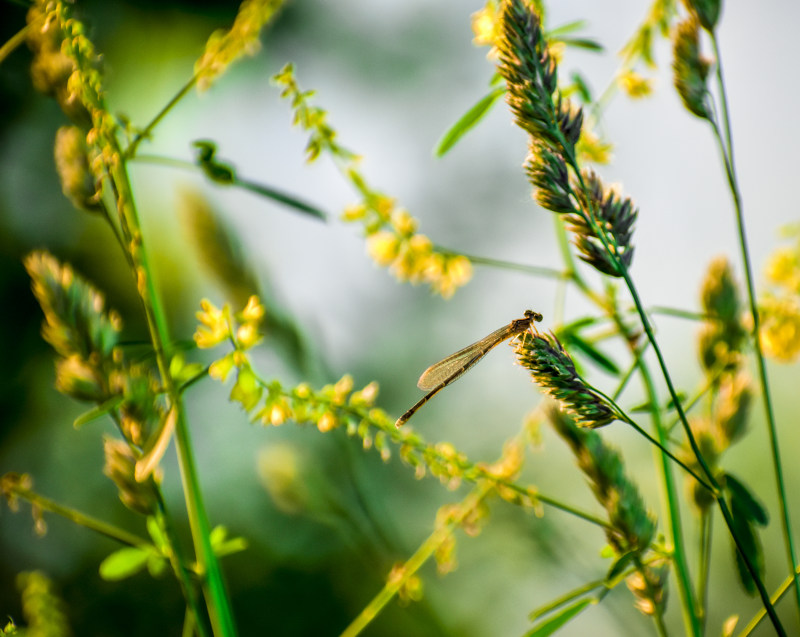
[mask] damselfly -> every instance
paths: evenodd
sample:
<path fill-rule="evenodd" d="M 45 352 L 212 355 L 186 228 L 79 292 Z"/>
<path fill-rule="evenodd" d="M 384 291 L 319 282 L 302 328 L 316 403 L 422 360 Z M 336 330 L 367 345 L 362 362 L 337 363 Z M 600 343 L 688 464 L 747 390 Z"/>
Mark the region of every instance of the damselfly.
<path fill-rule="evenodd" d="M 510 338 L 523 333 L 533 326 L 534 321 L 538 322 L 542 320 L 542 315 L 531 310 L 526 310 L 523 318 L 514 320 L 509 324 L 500 328 L 478 341 L 458 351 L 426 369 L 419 378 L 417 386 L 428 393 L 400 417 L 396 422 L 396 427 L 400 427 L 412 417 L 414 413 L 442 389 L 456 380 L 476 364 L 492 349 L 500 343 Z"/>

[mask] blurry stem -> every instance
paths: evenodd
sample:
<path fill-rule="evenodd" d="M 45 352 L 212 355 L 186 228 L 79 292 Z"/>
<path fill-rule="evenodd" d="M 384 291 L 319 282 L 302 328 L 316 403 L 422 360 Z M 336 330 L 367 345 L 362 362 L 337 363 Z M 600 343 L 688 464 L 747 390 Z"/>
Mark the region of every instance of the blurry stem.
<path fill-rule="evenodd" d="M 473 265 L 483 265 L 500 269 L 512 270 L 534 275 L 557 279 L 561 279 L 570 278 L 570 274 L 559 270 L 542 266 L 536 266 L 467 254 L 449 249 L 440 245 L 436 244 L 433 249 L 447 256 L 452 255 L 462 256 L 468 259 Z"/>
<path fill-rule="evenodd" d="M 197 76 L 193 76 L 146 126 L 136 136 L 124 152 L 123 156 L 126 160 L 134 157 L 139 144 L 145 139 L 149 137 L 154 129 L 176 104 L 194 87 L 197 82 Z"/>
<path fill-rule="evenodd" d="M 18 486 L 13 486 L 9 489 L 10 493 L 31 503 L 33 507 L 59 515 L 78 525 L 82 526 L 120 543 L 133 547 L 152 548 L 152 543 L 115 526 L 98 519 L 82 513 L 72 508 L 61 505 L 54 501 L 31 490 Z"/>
<path fill-rule="evenodd" d="M 793 587 L 793 583 L 800 573 L 800 570 L 796 570 L 794 576 L 787 577 L 781 584 L 772 596 L 772 603 L 777 604 L 789 590 Z M 737 637 L 746 637 L 752 633 L 766 616 L 766 609 L 762 607 L 758 611 Z"/>
<path fill-rule="evenodd" d="M 42 21 L 43 17 L 39 17 L 35 22 L 28 24 L 6 41 L 0 48 L 0 63 L 2 63 L 14 50 L 25 42 L 29 30 L 35 26 L 39 27 L 37 23 Z"/>
<path fill-rule="evenodd" d="M 641 319 L 643 327 L 652 346 L 669 393 L 679 417 L 692 451 L 707 478 L 731 536 L 741 556 L 744 563 L 758 590 L 762 601 L 778 634 L 782 636 L 786 634 L 774 608 L 771 603 L 763 582 L 750 556 L 743 546 L 737 532 L 729 509 L 725 501 L 720 487 L 703 456 L 692 431 L 663 356 L 645 312 L 636 288 L 626 267 L 616 260 Z M 613 256 L 612 252 L 608 253 Z"/>
<path fill-rule="evenodd" d="M 679 590 L 683 601 L 682 608 L 688 635 L 700 636 L 701 632 L 689 570 L 685 544 L 683 538 L 680 508 L 672 471 L 665 448 L 667 441 L 667 435 L 661 422 L 657 396 L 651 375 L 642 355 L 644 349 L 635 347 L 637 340 L 622 319 L 616 304 L 608 304 L 586 284 L 577 272 L 563 223 L 559 217 L 557 225 L 557 237 L 562 256 L 569 269 L 574 273 L 573 280 L 582 292 L 604 312 L 610 315 L 637 361 L 651 408 L 654 427 L 658 440 L 658 457 L 660 461 L 661 479 L 660 483 L 665 491 L 664 499 L 667 503 L 667 518 L 675 563 Z"/>
<path fill-rule="evenodd" d="M 707 618 L 709 574 L 712 540 L 712 535 L 713 517 L 705 509 L 701 514 L 699 534 L 699 559 L 698 582 L 698 603 L 701 621 L 701 627 L 704 632 Z"/>
<path fill-rule="evenodd" d="M 708 118 L 721 152 L 734 205 L 740 248 L 747 288 L 749 307 L 753 323 L 753 331 L 752 338 L 755 349 L 756 359 L 767 424 L 773 466 L 781 513 L 786 558 L 789 563 L 789 572 L 794 574 L 797 567 L 797 560 L 790 517 L 788 509 L 788 502 L 777 435 L 777 430 L 760 335 L 760 320 L 757 305 L 741 200 L 735 168 L 730 121 L 729 117 L 725 84 L 721 66 L 721 54 L 715 33 L 711 32 L 711 40 L 717 61 L 716 68 L 726 143 L 723 142 L 717 122 L 712 117 Z M 795 601 L 800 614 L 800 580 L 795 577 Z"/>
<path fill-rule="evenodd" d="M 200 608 L 198 593 L 195 583 L 189 576 L 186 560 L 172 520 L 166 507 L 160 487 L 155 485 L 161 526 L 171 548 L 169 560 L 177 578 L 187 604 L 187 617 L 192 619 L 191 624 L 200 637 L 209 637 L 211 634 Z"/>
<path fill-rule="evenodd" d="M 344 631 L 340 637 L 354 637 L 361 633 L 411 578 L 451 535 L 457 526 L 461 525 L 472 514 L 482 501 L 492 491 L 492 484 L 485 483 L 478 486 L 458 505 L 456 513 L 448 517 L 447 522 L 438 528 L 426 539 L 415 553 L 403 565 L 399 570 L 399 575 L 390 579 L 383 588 Z"/>
<path fill-rule="evenodd" d="M 211 529 L 205 507 L 179 389 L 169 371 L 170 352 L 166 348 L 169 342 L 169 334 L 163 309 L 155 287 L 152 269 L 149 263 L 137 211 L 134 202 L 125 163 L 121 162 L 111 169 L 111 182 L 116 190 L 117 198 L 125 208 L 118 211 L 121 217 L 125 217 L 141 239 L 136 246 L 134 275 L 140 297 L 142 301 L 162 383 L 170 400 L 171 408 L 176 410 L 177 418 L 174 436 L 183 485 L 184 495 L 199 570 L 203 580 L 203 588 L 208 609 L 215 635 L 227 637 L 237 634 L 219 563 L 213 551 L 210 540 Z M 160 114 L 151 124 L 151 128 L 164 115 Z"/>

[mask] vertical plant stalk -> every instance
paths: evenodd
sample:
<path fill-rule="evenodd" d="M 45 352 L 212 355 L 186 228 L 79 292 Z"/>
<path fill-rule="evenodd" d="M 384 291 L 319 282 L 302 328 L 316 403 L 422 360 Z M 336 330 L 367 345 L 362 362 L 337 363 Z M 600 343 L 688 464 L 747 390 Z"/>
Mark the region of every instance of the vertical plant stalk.
<path fill-rule="evenodd" d="M 537 14 L 519 0 L 511 0 L 505 5 L 504 29 L 512 51 L 506 56 L 508 83 L 517 82 L 517 94 L 509 88 L 509 102 L 517 115 L 517 124 L 534 137 L 541 137 L 545 144 L 557 147 L 563 155 L 564 169 L 568 166 L 573 172 L 577 183 L 573 186 L 568 179 L 559 179 L 561 189 L 547 207 L 557 212 L 574 211 L 585 226 L 583 230 L 599 241 L 599 245 L 592 247 L 593 253 L 589 262 L 601 272 L 621 277 L 629 291 L 646 334 L 655 354 L 668 391 L 676 409 L 691 449 L 707 478 L 726 524 L 744 563 L 757 588 L 762 601 L 778 634 L 785 635 L 784 629 L 755 566 L 743 546 L 734 526 L 731 514 L 718 483 L 702 455 L 674 386 L 667 366 L 628 268 L 631 253 L 629 245 L 619 246 L 616 237 L 608 235 L 600 225 L 598 211 L 591 191 L 580 170 L 574 150 L 574 144 L 569 142 L 560 122 L 561 101 L 557 109 L 553 96 L 556 86 L 556 65 L 544 46 L 542 52 L 542 34 Z M 579 127 L 580 114 L 573 116 L 571 111 L 565 122 L 573 128 Z M 593 249 L 601 246 L 606 258 L 599 261 L 600 252 Z M 575 130 L 569 132 L 574 139 Z"/>
<path fill-rule="evenodd" d="M 784 479 L 773 406 L 761 341 L 760 328 L 760 320 L 757 306 L 741 198 L 735 169 L 730 121 L 724 79 L 721 67 L 721 55 L 716 34 L 712 31 L 710 35 L 716 61 L 716 72 L 719 89 L 725 138 L 724 143 L 717 123 L 713 117 L 708 118 L 719 146 L 734 204 L 738 236 L 748 295 L 749 308 L 753 319 L 753 339 L 760 384 L 764 405 L 773 466 L 781 513 L 782 529 L 787 560 L 793 575 L 796 606 L 800 614 L 800 581 L 795 573 L 798 563 L 793 539 L 792 526 L 787 504 L 788 501 Z"/>
<path fill-rule="evenodd" d="M 237 633 L 220 567 L 210 543 L 210 525 L 205 507 L 180 393 L 169 372 L 169 353 L 165 346 L 169 341 L 169 334 L 163 310 L 154 284 L 152 271 L 147 255 L 124 161 L 121 159 L 110 167 L 111 180 L 120 208 L 120 216 L 127 217 L 129 224 L 134 226 L 139 239 L 136 243 L 135 255 L 137 287 L 143 304 L 161 378 L 170 401 L 177 414 L 175 440 L 188 516 L 198 564 L 203 582 L 203 589 L 215 635 L 228 637 Z M 108 140 L 120 157 L 123 156 L 115 140 Z"/>
<path fill-rule="evenodd" d="M 661 485 L 665 493 L 667 526 L 671 540 L 679 592 L 683 601 L 682 608 L 687 633 L 697 637 L 702 634 L 702 630 L 690 574 L 683 535 L 679 500 L 671 465 L 668 456 L 660 449 L 653 449 L 660 459 Z M 629 331 L 620 317 L 617 308 L 610 308 L 586 283 L 578 274 L 562 220 L 558 217 L 556 224 L 559 247 L 568 270 L 574 273 L 573 278 L 581 291 L 603 311 L 609 312 L 635 357 L 649 401 L 653 408 L 651 412 L 654 429 L 661 446 L 667 445 L 667 433 L 664 428 L 657 408 L 658 402 L 654 385 L 650 372 L 643 357 L 637 352 Z"/>

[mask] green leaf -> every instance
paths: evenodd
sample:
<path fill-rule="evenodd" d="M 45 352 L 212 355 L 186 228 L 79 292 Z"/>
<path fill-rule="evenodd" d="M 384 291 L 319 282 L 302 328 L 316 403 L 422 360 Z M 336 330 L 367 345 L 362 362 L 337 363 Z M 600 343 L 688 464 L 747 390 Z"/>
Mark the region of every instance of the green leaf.
<path fill-rule="evenodd" d="M 563 42 L 566 46 L 597 52 L 603 52 L 605 47 L 593 40 L 585 38 L 559 38 L 555 41 Z"/>
<path fill-rule="evenodd" d="M 741 550 L 747 555 L 750 562 L 754 566 L 759 578 L 762 578 L 765 570 L 763 550 L 757 533 L 750 519 L 750 511 L 741 505 L 737 496 L 736 500 L 728 488 L 732 520 L 732 530 L 738 539 Z M 757 588 L 753 579 L 738 548 L 732 541 L 732 545 L 738 570 L 740 581 L 745 591 L 751 596 L 756 596 Z"/>
<path fill-rule="evenodd" d="M 620 373 L 618 366 L 608 357 L 599 350 L 593 345 L 574 332 L 569 332 L 567 339 L 569 344 L 582 353 L 599 367 L 611 375 L 618 376 Z"/>
<path fill-rule="evenodd" d="M 576 32 L 587 26 L 587 21 L 583 20 L 577 20 L 552 29 L 545 32 L 545 39 L 550 40 L 565 35 Z"/>
<path fill-rule="evenodd" d="M 596 603 L 594 599 L 582 599 L 564 608 L 560 612 L 540 623 L 527 633 L 525 637 L 546 637 L 553 634 L 562 627 L 569 621 L 580 613 L 588 606 Z"/>
<path fill-rule="evenodd" d="M 246 550 L 248 547 L 248 543 L 246 539 L 240 537 L 227 539 L 227 528 L 221 525 L 214 528 L 211 532 L 209 538 L 213 551 L 216 556 L 221 557 Z"/>
<path fill-rule="evenodd" d="M 593 100 L 591 91 L 584 77 L 578 72 L 573 72 L 571 76 L 572 82 L 582 101 L 586 104 L 591 104 Z"/>
<path fill-rule="evenodd" d="M 106 557 L 101 563 L 99 568 L 99 572 L 102 578 L 108 581 L 118 581 L 129 577 L 141 571 L 146 565 L 152 553 L 151 549 L 139 547 L 127 547 L 118 550 Z"/>
<path fill-rule="evenodd" d="M 77 429 L 92 421 L 101 417 L 119 406 L 123 402 L 124 397 L 120 395 L 113 397 L 101 404 L 85 412 L 76 418 L 73 422 L 73 426 Z"/>
<path fill-rule="evenodd" d="M 168 562 L 163 556 L 151 553 L 147 561 L 147 567 L 148 571 L 152 577 L 157 578 L 161 576 L 167 568 Z"/>
<path fill-rule="evenodd" d="M 167 553 L 169 550 L 169 543 L 167 538 L 163 531 L 158 519 L 154 516 L 148 516 L 146 523 L 147 529 L 150 536 L 153 541 L 155 547 L 163 554 Z"/>
<path fill-rule="evenodd" d="M 769 514 L 763 506 L 750 491 L 746 485 L 727 472 L 725 475 L 725 488 L 728 492 L 730 496 L 731 508 L 741 515 L 745 517 L 749 522 L 753 522 L 763 527 L 767 526 L 769 522 Z"/>
<path fill-rule="evenodd" d="M 327 215 L 321 209 L 306 201 L 285 192 L 266 185 L 257 183 L 242 179 L 238 179 L 237 185 L 256 194 L 266 197 L 272 200 L 303 213 L 324 221 L 327 221 Z"/>
<path fill-rule="evenodd" d="M 621 575 L 632 562 L 637 553 L 634 551 L 630 551 L 620 556 L 612 565 L 607 574 L 605 579 L 609 582 L 612 582 L 621 576 Z"/>
<path fill-rule="evenodd" d="M 442 157 L 470 130 L 485 116 L 493 105 L 505 92 L 505 86 L 499 86 L 483 97 L 460 118 L 445 134 L 437 146 L 434 154 L 438 157 Z"/>

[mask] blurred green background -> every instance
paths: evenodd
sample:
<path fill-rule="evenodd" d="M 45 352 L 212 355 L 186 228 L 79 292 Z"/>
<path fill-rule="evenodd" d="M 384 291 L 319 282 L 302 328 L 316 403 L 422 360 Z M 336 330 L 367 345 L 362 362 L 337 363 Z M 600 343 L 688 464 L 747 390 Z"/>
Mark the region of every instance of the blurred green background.
<path fill-rule="evenodd" d="M 321 386 L 351 372 L 357 388 L 377 379 L 382 409 L 397 415 L 419 398 L 415 379 L 426 366 L 532 308 L 545 314 L 544 328 L 555 326 L 556 284 L 511 271 L 478 268 L 471 283 L 448 302 L 395 280 L 368 260 L 358 227 L 337 221 L 340 211 L 358 198 L 326 158 L 309 167 L 303 164 L 304 134 L 290 128 L 290 111 L 268 80 L 287 62 L 294 62 L 301 87 L 314 89 L 343 145 L 364 157 L 363 170 L 374 186 L 400 199 L 434 241 L 465 253 L 559 268 L 550 215 L 532 205 L 522 170 L 526 140 L 502 104 L 443 160 L 431 154 L 442 133 L 486 91 L 494 68 L 473 44 L 469 17 L 482 3 L 312 1 L 290 3 L 262 38 L 263 51 L 233 67 L 207 94 L 186 96 L 140 152 L 191 160 L 193 140 L 212 139 L 242 177 L 296 193 L 329 213 L 326 225 L 248 193 L 209 185 L 199 174 L 140 162 L 131 166 L 133 185 L 176 339 L 190 339 L 201 297 L 222 304 L 228 292 L 202 266 L 179 218 L 182 192 L 202 192 L 235 234 L 259 288 L 310 348 L 305 363 L 288 356 L 284 332 L 275 332 L 256 357 L 264 376 Z M 250 541 L 250 549 L 222 561 L 242 635 L 337 635 L 380 588 L 392 563 L 406 559 L 430 532 L 437 507 L 464 497 L 467 486 L 452 493 L 433 480 L 418 481 L 396 457 L 386 464 L 340 431 L 325 435 L 291 425 L 263 429 L 226 401 L 229 389 L 208 381 L 187 395 L 192 433 L 211 520 Z M 23 46 L 0 65 L 0 357 L 0 470 L 31 473 L 39 493 L 142 534 L 142 520 L 121 506 L 112 483 L 103 476 L 102 434 L 113 432 L 109 423 L 96 422 L 76 432 L 70 424 L 84 408 L 56 394 L 51 353 L 39 336 L 41 318 L 20 261 L 31 249 L 45 247 L 95 283 L 124 318 L 126 339 L 142 340 L 146 331 L 132 282 L 110 234 L 99 219 L 73 210 L 61 193 L 52 159 L 53 136 L 65 119 L 54 102 L 32 92 L 28 74 L 30 54 Z M 610 181 L 620 181 L 640 207 L 633 272 L 648 304 L 695 309 L 698 284 L 708 261 L 717 253 L 737 254 L 729 198 L 709 132 L 682 110 L 671 89 L 669 46 L 659 44 L 656 97 L 644 102 L 615 99 L 601 128 L 616 145 L 614 162 L 600 171 Z M 518 635 L 526 631 L 528 611 L 583 582 L 601 577 L 608 565 L 598 554 L 605 540 L 597 529 L 548 509 L 543 518 L 494 502 L 489 524 L 477 539 L 459 534 L 459 570 L 441 579 L 430 564 L 422 571 L 426 595 L 419 604 L 390 604 L 366 635 Z M 777 228 L 798 217 L 788 168 L 799 134 L 794 113 L 793 25 L 800 19 L 798 4 L 772 0 L 755 8 L 725 7 L 721 35 L 733 107 L 734 132 L 755 263 L 760 265 L 777 241 Z M 113 584 L 100 579 L 96 566 L 116 545 L 48 514 L 48 535 L 36 538 L 27 505 L 18 513 L 0 510 L 0 612 L 22 620 L 13 578 L 18 571 L 40 569 L 53 577 L 66 602 L 75 635 L 179 635 L 184 610 L 177 585 L 168 577 L 153 581 L 146 573 Z M 232 2 L 92 2 L 77 3 L 92 39 L 104 56 L 108 99 L 112 110 L 143 126 L 186 82 L 210 32 L 231 25 L 237 6 Z M 449 440 L 476 461 L 492 461 L 541 397 L 502 346 L 475 371 L 424 408 L 413 423 L 428 440 Z M 550 26 L 586 18 L 587 34 L 607 46 L 603 56 L 567 51 L 562 72 L 580 68 L 597 94 L 609 83 L 619 62 L 615 54 L 645 14 L 646 2 L 552 3 Z M 531 451 L 523 479 L 585 508 L 597 510 L 563 445 L 545 430 L 541 448 Z M 622 587 L 564 631 L 564 635 L 640 635 L 650 630 L 649 621 L 630 608 L 631 598 Z M 739 593 L 726 536 L 719 534 L 710 590 L 713 626 L 735 611 L 749 617 L 759 605 Z M 776 512 L 760 411 L 755 410 L 750 437 L 726 458 Z M 690 387 L 698 380 L 692 323 L 661 318 L 657 327 L 680 385 Z M 658 515 L 651 449 L 617 425 L 603 433 L 626 451 L 626 462 Z M 797 378 L 795 365 L 771 368 L 781 422 L 787 425 Z M 274 475 L 295 466 L 294 511 L 269 496 L 258 467 Z M 768 573 L 783 573 L 782 546 L 776 520 L 764 535 Z M 0 3 L 0 34 L 5 41 L 24 25 L 24 6 Z M 177 465 L 170 449 L 165 460 L 165 492 L 176 512 L 183 509 Z M 565 319 L 576 318 L 589 309 L 570 294 Z M 785 425 L 780 437 L 790 459 L 798 436 Z M 668 615 L 677 635 L 682 630 L 675 597 Z M 794 487 L 800 478 L 796 464 L 787 462 L 787 478 Z"/>

